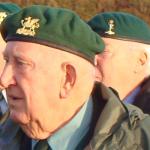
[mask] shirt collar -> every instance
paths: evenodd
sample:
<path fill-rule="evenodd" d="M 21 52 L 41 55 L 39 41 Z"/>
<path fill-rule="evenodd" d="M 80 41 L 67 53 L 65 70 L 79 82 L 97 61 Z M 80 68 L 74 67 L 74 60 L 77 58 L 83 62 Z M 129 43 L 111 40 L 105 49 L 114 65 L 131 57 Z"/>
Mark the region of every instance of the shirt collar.
<path fill-rule="evenodd" d="M 141 86 L 139 86 L 135 89 L 123 100 L 125 104 L 133 104 L 135 99 L 135 98 L 140 91 L 141 90 Z"/>
<path fill-rule="evenodd" d="M 80 111 L 76 114 L 72 120 L 68 122 L 65 126 L 60 129 L 53 135 L 47 140 L 50 146 L 53 150 L 66 150 L 75 149 L 76 147 L 84 136 L 85 136 L 89 129 L 92 117 L 92 114 L 93 106 L 91 98 L 83 105 L 83 106 Z"/>

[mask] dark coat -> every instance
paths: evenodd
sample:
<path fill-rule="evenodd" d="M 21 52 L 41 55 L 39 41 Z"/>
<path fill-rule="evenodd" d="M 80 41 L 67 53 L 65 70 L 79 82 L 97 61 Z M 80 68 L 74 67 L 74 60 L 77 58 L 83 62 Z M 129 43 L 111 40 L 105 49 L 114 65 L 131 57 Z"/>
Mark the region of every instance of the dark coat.
<path fill-rule="evenodd" d="M 142 109 L 144 113 L 150 114 L 150 78 L 146 80 L 145 80 L 141 86 L 141 91 L 139 93 L 136 97 L 134 102 L 133 105 L 137 106 L 141 109 Z"/>

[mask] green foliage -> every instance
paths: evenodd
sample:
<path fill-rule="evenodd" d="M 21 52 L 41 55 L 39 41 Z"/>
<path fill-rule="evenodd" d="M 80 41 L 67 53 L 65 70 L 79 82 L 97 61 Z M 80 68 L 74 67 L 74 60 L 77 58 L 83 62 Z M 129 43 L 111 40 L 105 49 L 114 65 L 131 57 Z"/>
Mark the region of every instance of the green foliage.
<path fill-rule="evenodd" d="M 143 19 L 150 24 L 150 0 L 1 0 L 1 2 L 13 2 L 23 7 L 34 4 L 42 4 L 57 7 L 63 7 L 71 9 L 77 12 L 83 19 L 87 20 L 91 18 L 93 16 L 100 12 L 109 11 L 118 11 L 129 12 L 133 14 L 138 16 Z"/>

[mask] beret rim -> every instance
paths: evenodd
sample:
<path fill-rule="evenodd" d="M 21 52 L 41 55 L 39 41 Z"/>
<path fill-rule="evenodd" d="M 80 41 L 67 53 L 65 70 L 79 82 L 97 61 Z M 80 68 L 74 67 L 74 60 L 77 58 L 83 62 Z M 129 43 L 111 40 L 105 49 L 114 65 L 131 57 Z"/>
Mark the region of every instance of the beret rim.
<path fill-rule="evenodd" d="M 125 36 L 114 36 L 116 35 L 112 36 L 111 34 L 111 36 L 103 34 L 98 34 L 102 37 L 108 38 L 121 40 L 126 41 L 136 42 L 146 44 L 150 44 L 150 41 L 146 41 L 141 39 L 136 39 Z"/>

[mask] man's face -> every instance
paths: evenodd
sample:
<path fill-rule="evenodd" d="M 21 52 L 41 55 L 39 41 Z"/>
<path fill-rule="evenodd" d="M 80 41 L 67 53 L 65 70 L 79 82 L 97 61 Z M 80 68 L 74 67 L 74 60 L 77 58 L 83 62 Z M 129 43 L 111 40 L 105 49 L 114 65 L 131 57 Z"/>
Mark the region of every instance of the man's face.
<path fill-rule="evenodd" d="M 123 92 L 131 90 L 133 85 L 132 84 L 135 79 L 135 71 L 134 73 L 137 64 L 138 56 L 136 51 L 131 48 L 123 41 L 112 39 L 107 38 L 103 38 L 104 41 L 106 45 L 105 51 L 101 54 L 98 56 L 100 56 L 99 63 L 99 67 L 101 71 L 102 75 L 102 81 L 106 86 L 111 87 L 112 87 L 117 90 L 120 94 L 120 96 L 121 96 Z"/>
<path fill-rule="evenodd" d="M 36 138 L 44 138 L 50 134 L 54 130 L 56 126 L 55 122 L 60 121 L 62 116 L 63 116 L 62 112 L 64 111 L 63 108 L 64 102 L 59 101 L 60 79 L 61 72 L 60 69 L 60 64 L 58 59 L 55 55 L 56 49 L 45 46 L 38 44 L 23 42 L 13 41 L 15 42 L 8 42 L 6 48 L 4 52 L 4 58 L 6 62 L 3 73 L 2 72 L 1 80 L 2 84 L 6 87 L 6 92 L 8 97 L 8 101 L 10 108 L 10 116 L 14 121 L 19 123 L 25 132 L 30 136 Z M 45 135 L 42 134 L 45 132 Z"/>

